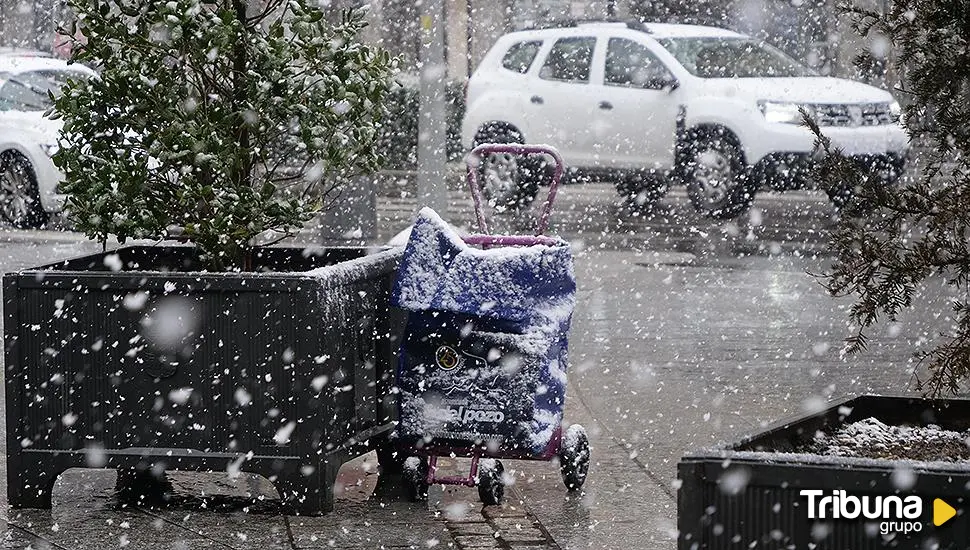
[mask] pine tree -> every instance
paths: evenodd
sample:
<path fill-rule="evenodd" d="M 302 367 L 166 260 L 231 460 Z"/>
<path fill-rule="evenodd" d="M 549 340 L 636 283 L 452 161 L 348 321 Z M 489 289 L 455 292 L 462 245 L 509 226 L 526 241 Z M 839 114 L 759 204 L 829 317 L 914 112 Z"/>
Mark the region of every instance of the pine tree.
<path fill-rule="evenodd" d="M 955 296 L 966 297 L 970 289 L 970 82 L 970 6 L 964 0 L 895 0 L 885 14 L 852 7 L 843 8 L 854 18 L 854 27 L 864 36 L 889 40 L 895 52 L 893 62 L 900 77 L 899 91 L 906 104 L 902 115 L 912 142 L 931 143 L 933 150 L 920 160 L 923 169 L 917 178 L 896 188 L 881 188 L 878 179 L 833 147 L 810 118 L 806 117 L 824 157 L 816 177 L 825 185 L 855 190 L 855 199 L 845 207 L 831 243 L 837 259 L 823 280 L 831 295 L 856 297 L 849 314 L 856 328 L 846 344 L 849 352 L 867 348 L 867 330 L 882 320 L 893 321 L 916 301 L 929 278 L 944 280 Z M 939 327 L 940 341 L 931 349 L 916 354 L 928 376 L 917 375 L 917 388 L 931 396 L 957 392 L 970 373 L 970 307 L 965 299 L 952 300 L 953 326 Z M 863 53 L 857 61 L 864 66 L 874 63 L 871 53 Z"/>

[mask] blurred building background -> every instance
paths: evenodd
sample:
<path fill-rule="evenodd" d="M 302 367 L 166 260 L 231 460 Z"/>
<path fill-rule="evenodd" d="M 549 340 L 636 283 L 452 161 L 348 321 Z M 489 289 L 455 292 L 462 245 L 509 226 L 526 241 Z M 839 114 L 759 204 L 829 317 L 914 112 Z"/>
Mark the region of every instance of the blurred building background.
<path fill-rule="evenodd" d="M 892 75 L 874 74 L 860 75 L 851 61 L 863 47 L 888 52 L 887 45 L 858 38 L 844 17 L 836 17 L 835 0 L 444 0 L 446 15 L 446 55 L 449 78 L 461 80 L 471 72 L 497 37 L 506 32 L 569 18 L 612 18 L 664 22 L 696 23 L 724 27 L 754 35 L 764 39 L 824 74 L 861 78 L 885 86 Z M 419 41 L 420 2 L 413 0 L 321 0 L 334 13 L 343 8 L 369 6 L 371 24 L 367 38 L 402 56 L 404 71 L 416 72 Z M 63 5 L 62 0 L 0 0 L 0 45 L 49 50 L 53 47 L 56 24 Z M 888 9 L 889 0 L 864 0 L 855 3 L 878 10 Z"/>
<path fill-rule="evenodd" d="M 53 47 L 56 27 L 57 12 L 59 4 L 58 0 L 0 0 L 0 46 L 9 47 L 15 47 L 51 51 Z"/>
<path fill-rule="evenodd" d="M 446 20 L 446 54 L 449 78 L 460 79 L 471 73 L 497 37 L 506 32 L 565 19 L 633 19 L 645 21 L 687 23 L 720 26 L 762 38 L 824 74 L 864 79 L 886 87 L 885 74 L 860 75 L 852 61 L 862 48 L 873 48 L 871 41 L 858 38 L 845 17 L 837 17 L 835 7 L 837 0 L 445 0 Z M 370 39 L 382 42 L 388 48 L 404 57 L 406 70 L 417 70 L 419 8 L 413 0 L 370 0 L 372 26 Z M 888 9 L 888 0 L 863 0 L 855 4 L 880 11 Z M 877 51 L 889 53 L 884 44 L 876 44 Z M 352 4 L 354 0 L 343 0 L 344 5 Z"/>

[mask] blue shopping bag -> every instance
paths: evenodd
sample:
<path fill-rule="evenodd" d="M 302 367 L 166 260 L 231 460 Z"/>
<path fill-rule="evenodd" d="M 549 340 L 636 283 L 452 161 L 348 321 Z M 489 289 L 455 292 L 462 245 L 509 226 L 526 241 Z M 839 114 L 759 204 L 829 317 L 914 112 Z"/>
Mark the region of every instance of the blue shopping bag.
<path fill-rule="evenodd" d="M 575 299 L 575 279 L 569 245 L 561 240 L 533 246 L 480 249 L 468 245 L 433 211 L 427 208 L 420 211 L 411 233 L 393 290 L 392 303 L 410 313 L 401 347 L 397 380 L 400 402 L 399 437 L 419 443 L 440 440 L 487 443 L 491 451 L 537 455 L 545 452 L 561 423 L 566 384 L 567 336 Z"/>

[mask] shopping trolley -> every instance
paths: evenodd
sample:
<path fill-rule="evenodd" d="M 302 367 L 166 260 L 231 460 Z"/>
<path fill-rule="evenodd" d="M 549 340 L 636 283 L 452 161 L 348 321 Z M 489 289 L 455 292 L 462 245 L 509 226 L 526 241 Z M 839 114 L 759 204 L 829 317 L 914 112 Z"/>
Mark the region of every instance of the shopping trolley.
<path fill-rule="evenodd" d="M 477 485 L 483 504 L 500 504 L 504 493 L 502 459 L 551 460 L 557 458 L 566 487 L 578 491 L 587 476 L 590 453 L 585 429 L 576 424 L 563 431 L 562 422 L 566 386 L 567 335 L 575 301 L 575 281 L 570 247 L 565 240 L 544 236 L 564 167 L 558 152 L 551 147 L 509 144 L 485 144 L 474 149 L 468 156 L 468 179 L 480 234 L 462 237 L 430 208 L 421 209 L 412 228 L 393 291 L 392 303 L 409 312 L 400 352 L 397 376 L 400 414 L 395 436 L 396 449 L 405 456 L 405 477 L 411 497 L 424 499 L 431 484 Z M 546 199 L 540 208 L 534 235 L 491 235 L 477 175 L 481 159 L 490 154 L 545 155 L 556 163 Z M 468 476 L 437 476 L 439 456 L 472 458 Z"/>

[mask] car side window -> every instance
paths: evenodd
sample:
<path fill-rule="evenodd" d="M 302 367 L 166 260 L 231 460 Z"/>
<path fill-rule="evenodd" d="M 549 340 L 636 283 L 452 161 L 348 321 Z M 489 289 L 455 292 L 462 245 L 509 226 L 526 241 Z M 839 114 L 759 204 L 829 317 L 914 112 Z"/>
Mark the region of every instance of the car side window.
<path fill-rule="evenodd" d="M 69 78 L 80 79 L 89 78 L 86 74 L 71 70 L 63 71 L 54 70 L 50 71 L 33 71 L 14 74 L 6 74 L 3 78 L 4 82 L 0 89 L 0 110 L 37 111 L 43 111 L 52 106 L 49 95 L 51 91 L 57 96 Z"/>
<path fill-rule="evenodd" d="M 7 111 L 12 109 L 14 105 L 13 99 L 11 96 L 11 87 L 5 84 L 6 85 L 0 86 L 0 111 Z"/>
<path fill-rule="evenodd" d="M 604 81 L 605 85 L 636 87 L 646 89 L 660 89 L 667 85 L 673 80 L 673 76 L 663 63 L 645 46 L 631 40 L 620 38 L 611 38 L 608 43 L 605 65 Z"/>
<path fill-rule="evenodd" d="M 523 74 L 527 73 L 537 55 L 542 44 L 542 41 L 527 41 L 525 42 L 519 42 L 511 46 L 505 54 L 502 60 L 502 65 L 504 69 Z"/>
<path fill-rule="evenodd" d="M 38 111 L 45 110 L 49 105 L 46 95 L 42 95 L 40 91 L 36 89 L 30 84 L 17 79 L 8 79 L 0 89 L 0 110 Z"/>
<path fill-rule="evenodd" d="M 589 82 L 590 70 L 596 39 L 592 37 L 568 37 L 557 40 L 550 51 L 540 72 L 539 76 L 544 79 L 571 82 Z"/>

